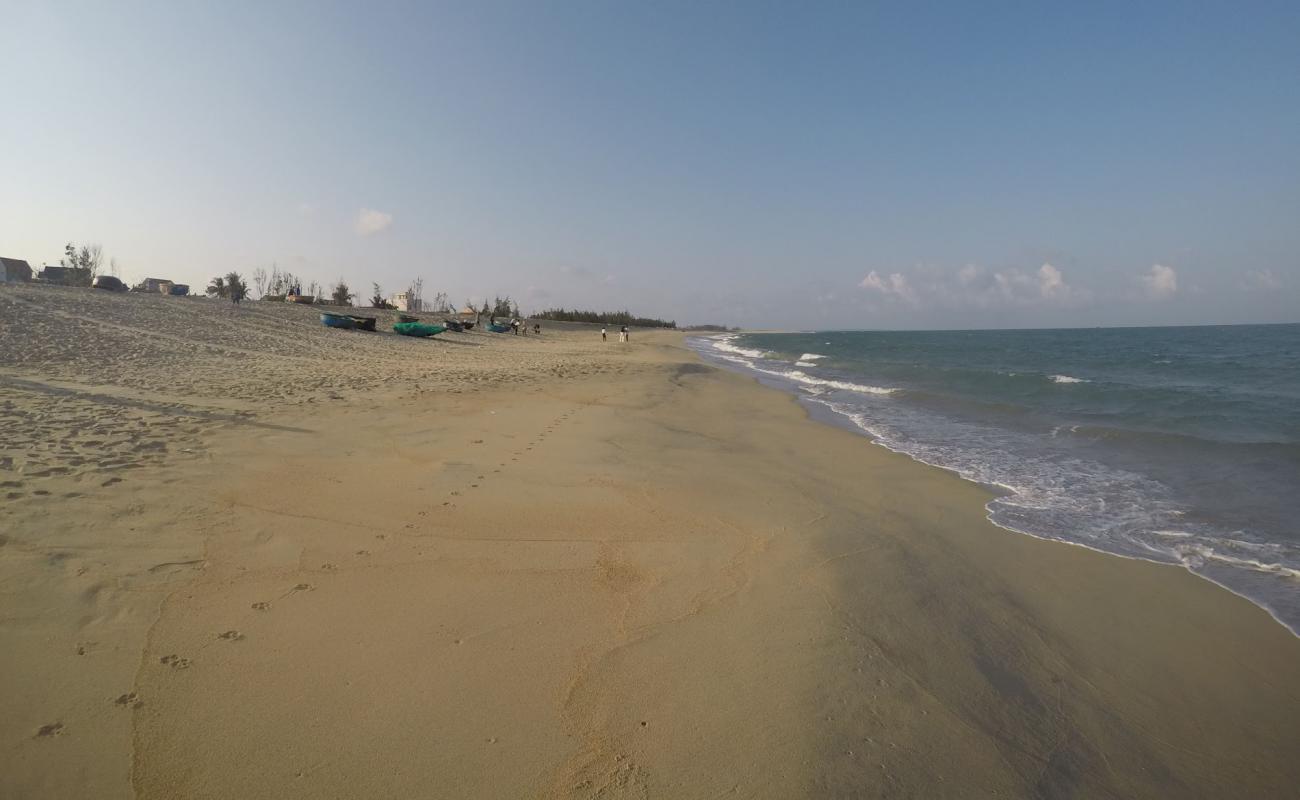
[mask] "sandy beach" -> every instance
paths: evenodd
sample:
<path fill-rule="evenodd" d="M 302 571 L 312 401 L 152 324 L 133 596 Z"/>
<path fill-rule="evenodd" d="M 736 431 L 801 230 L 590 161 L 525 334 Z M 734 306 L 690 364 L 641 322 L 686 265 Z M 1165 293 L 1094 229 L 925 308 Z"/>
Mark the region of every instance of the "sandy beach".
<path fill-rule="evenodd" d="M 0 302 L 0 796 L 18 798 L 562 797 L 1287 798 L 1300 782 L 1300 641 L 1253 604 L 1184 571 L 1010 533 L 985 520 L 985 490 L 813 419 L 790 397 L 699 361 L 676 332 L 634 331 L 630 345 L 602 341 L 590 328 L 543 325 L 542 337 L 450 332 L 430 341 L 321 327 L 312 308 L 4 285 Z"/>

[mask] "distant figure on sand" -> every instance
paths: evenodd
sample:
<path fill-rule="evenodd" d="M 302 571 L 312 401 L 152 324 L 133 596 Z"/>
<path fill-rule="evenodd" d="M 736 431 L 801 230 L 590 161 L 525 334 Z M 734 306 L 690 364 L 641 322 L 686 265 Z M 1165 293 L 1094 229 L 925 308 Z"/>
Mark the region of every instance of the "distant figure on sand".
<path fill-rule="evenodd" d="M 607 333 L 606 328 L 602 327 L 601 333 L 602 341 L 607 341 Z"/>
<path fill-rule="evenodd" d="M 620 341 L 625 343 L 630 341 L 628 327 L 625 325 L 620 328 Z"/>
<path fill-rule="evenodd" d="M 535 323 L 534 326 L 534 334 L 536 335 L 540 335 L 541 330 L 540 325 L 539 323 Z"/>

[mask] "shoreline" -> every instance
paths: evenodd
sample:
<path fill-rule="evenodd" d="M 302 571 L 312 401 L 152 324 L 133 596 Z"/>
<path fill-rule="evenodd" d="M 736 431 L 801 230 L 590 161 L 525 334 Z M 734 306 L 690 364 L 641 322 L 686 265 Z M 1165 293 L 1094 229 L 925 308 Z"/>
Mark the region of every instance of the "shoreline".
<path fill-rule="evenodd" d="M 1186 575 L 1006 531 L 983 518 L 984 488 L 811 418 L 797 398 L 701 360 L 678 334 L 638 331 L 630 348 L 566 332 L 539 339 L 470 337 L 421 344 L 299 325 L 297 312 L 253 310 L 246 318 L 266 339 L 239 343 L 272 358 L 264 377 L 258 355 L 193 363 L 190 403 L 227 404 L 227 420 L 196 431 L 146 415 L 144 429 L 168 450 L 104 489 L 73 473 L 23 480 L 56 489 L 74 481 L 84 495 L 56 505 L 28 496 L 5 509 L 16 535 L 0 552 L 12 614 L 0 624 L 10 682 L 1 786 L 12 795 L 157 797 L 474 796 L 708 796 L 969 795 L 1282 796 L 1300 777 L 1286 744 L 1300 736 L 1300 644 L 1247 601 Z M 0 369 L 0 389 L 44 430 L 59 431 L 97 410 L 80 396 L 56 414 L 49 396 L 3 383 L 6 376 L 84 386 L 54 362 Z M 227 309 L 157 305 L 128 307 L 182 313 L 174 329 L 217 338 Z M 278 351 L 310 340 L 294 375 L 277 373 Z M 88 314 L 114 325 L 117 299 L 90 296 Z M 255 406 L 264 379 L 286 400 L 281 408 Z M 372 372 L 334 378 L 341 357 Z M 78 656 L 74 643 L 100 643 Z"/>
<path fill-rule="evenodd" d="M 905 457 L 914 462 L 943 471 L 981 488 L 992 496 L 984 506 L 985 517 L 992 525 L 1009 532 L 1045 541 L 1074 546 L 1100 554 L 1162 566 L 1176 567 L 1258 607 L 1289 633 L 1300 638 L 1300 627 L 1289 624 L 1266 600 L 1254 597 L 1194 568 L 1191 564 L 1171 558 L 1164 560 L 1139 554 L 1106 549 L 1080 541 L 1043 534 L 998 520 L 992 505 L 1000 496 L 1015 496 L 1018 491 L 1015 487 L 981 481 L 963 474 L 958 468 L 930 461 L 903 449 L 891 446 L 853 420 L 851 416 L 826 404 L 816 402 L 800 393 L 778 375 L 748 367 L 737 361 L 711 356 L 688 343 L 689 348 L 706 363 L 752 379 L 761 385 L 795 398 L 812 419 L 859 436 L 891 453 Z M 705 335 L 687 334 L 692 339 L 720 339 L 751 333 L 773 333 L 778 331 L 746 331 Z M 1165 327 L 1226 327 L 1222 325 Z M 1072 329 L 1040 329 L 1045 330 L 1076 330 Z"/>

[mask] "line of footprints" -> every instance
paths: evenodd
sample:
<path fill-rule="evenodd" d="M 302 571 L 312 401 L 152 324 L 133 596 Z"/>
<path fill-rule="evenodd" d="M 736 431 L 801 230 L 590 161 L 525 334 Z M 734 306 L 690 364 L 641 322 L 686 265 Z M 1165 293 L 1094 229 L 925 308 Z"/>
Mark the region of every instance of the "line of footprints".
<path fill-rule="evenodd" d="M 512 462 L 517 462 L 536 447 L 540 445 L 577 411 L 571 410 L 561 414 L 539 432 L 536 437 L 511 454 L 510 462 L 502 461 L 491 472 L 499 473 Z M 172 653 L 161 656 L 158 660 L 160 666 L 177 671 L 189 669 L 194 664 L 190 658 Z M 133 690 L 119 696 L 112 701 L 118 707 L 126 709 L 140 709 L 145 703 Z M 34 738 L 60 737 L 66 731 L 62 721 L 45 725 L 38 729 Z M 214 641 L 235 642 L 243 640 L 246 636 L 236 628 L 216 633 Z M 282 600 L 299 593 L 314 591 L 316 587 L 310 583 L 299 583 L 289 589 L 277 599 Z M 251 604 L 251 610 L 258 612 L 269 612 L 272 606 L 272 602 L 260 601 Z M 449 491 L 449 499 L 443 502 L 443 506 L 454 507 L 453 498 L 463 495 L 459 488 Z M 469 489 L 479 488 L 480 482 L 486 480 L 486 474 L 479 474 L 467 484 Z M 336 571 L 338 567 L 331 563 L 321 564 L 321 570 L 328 572 Z M 369 556 L 371 551 L 359 548 L 354 554 L 359 557 Z M 388 539 L 388 533 L 378 533 L 375 538 L 382 540 Z M 482 439 L 474 440 L 472 444 L 484 444 Z M 84 654 L 84 648 L 78 648 L 78 654 Z M 404 526 L 409 529 L 415 527 L 414 523 Z M 419 516 L 426 516 L 428 512 L 422 511 Z"/>
<path fill-rule="evenodd" d="M 502 461 L 491 471 L 498 474 L 511 462 L 517 462 L 536 447 L 540 445 L 576 412 L 572 409 L 559 415 L 531 440 L 510 455 L 510 462 Z M 172 670 L 185 670 L 193 665 L 191 659 L 174 653 L 160 656 L 159 664 Z M 115 698 L 114 703 L 120 707 L 134 709 L 142 707 L 143 702 L 136 692 L 130 692 Z M 232 629 L 215 634 L 216 641 L 235 642 L 243 640 L 246 636 L 238 630 Z M 282 600 L 299 593 L 314 591 L 316 587 L 310 583 L 298 583 L 277 599 Z M 62 722 L 42 727 L 36 736 L 43 737 L 60 735 L 63 731 Z M 266 601 L 251 603 L 251 609 L 258 612 L 269 612 L 273 603 Z M 480 474 L 469 482 L 467 488 L 479 488 L 480 482 L 486 480 L 486 474 Z M 337 564 L 327 563 L 320 566 L 322 571 L 328 572 L 337 571 Z M 453 489 L 448 494 L 449 498 L 459 497 L 463 492 L 459 489 Z M 370 556 L 370 550 L 360 549 L 354 553 L 359 557 Z M 377 539 L 383 540 L 389 538 L 387 533 L 376 534 Z M 448 499 L 441 504 L 444 506 L 454 506 L 454 500 Z M 483 444 L 481 440 L 474 440 L 471 444 Z M 415 528 L 414 524 L 407 524 L 406 528 Z M 420 516 L 425 516 L 428 512 L 420 512 Z"/>
<path fill-rule="evenodd" d="M 556 431 L 561 424 L 569 419 L 576 411 L 570 410 L 562 413 L 540 431 L 535 438 L 525 444 L 522 448 L 511 453 L 510 462 L 502 461 L 498 463 L 497 467 L 492 469 L 492 473 L 499 473 L 512 462 L 517 462 L 535 447 L 543 443 L 548 436 Z M 452 498 L 460 497 L 463 493 L 461 489 L 452 489 L 448 494 L 449 499 L 442 502 L 443 507 L 454 507 L 456 502 Z M 464 489 L 480 488 L 481 482 L 487 479 L 486 474 L 479 474 L 472 479 Z M 472 444 L 483 444 L 483 439 L 473 440 Z M 408 524 L 406 528 L 413 528 L 415 524 Z M 423 517 L 426 512 L 420 512 Z"/>

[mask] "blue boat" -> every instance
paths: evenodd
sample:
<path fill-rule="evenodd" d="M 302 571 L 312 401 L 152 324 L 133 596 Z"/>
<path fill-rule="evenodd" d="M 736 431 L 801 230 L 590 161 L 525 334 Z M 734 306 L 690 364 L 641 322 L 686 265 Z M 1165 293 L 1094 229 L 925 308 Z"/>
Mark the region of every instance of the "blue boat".
<path fill-rule="evenodd" d="M 348 329 L 354 328 L 356 324 L 352 317 L 343 315 L 321 312 L 320 318 L 323 325 L 333 328 Z"/>
<path fill-rule="evenodd" d="M 495 333 L 507 333 L 511 328 L 507 325 L 497 324 L 488 324 L 488 331 Z"/>

